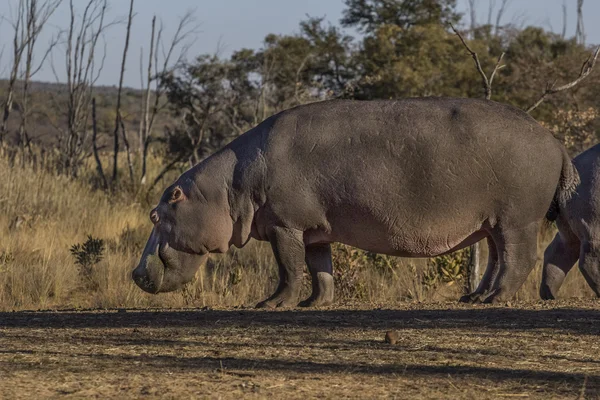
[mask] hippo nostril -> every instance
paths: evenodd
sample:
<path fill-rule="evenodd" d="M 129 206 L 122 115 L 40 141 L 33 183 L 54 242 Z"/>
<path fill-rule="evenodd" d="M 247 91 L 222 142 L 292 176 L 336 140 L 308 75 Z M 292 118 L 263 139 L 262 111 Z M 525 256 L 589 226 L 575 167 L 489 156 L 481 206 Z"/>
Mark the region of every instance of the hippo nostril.
<path fill-rule="evenodd" d="M 142 282 L 145 276 L 145 273 L 141 271 L 140 272 L 140 268 L 137 268 L 132 271 L 132 275 L 131 276 L 134 281 L 135 282 L 137 283 Z"/>

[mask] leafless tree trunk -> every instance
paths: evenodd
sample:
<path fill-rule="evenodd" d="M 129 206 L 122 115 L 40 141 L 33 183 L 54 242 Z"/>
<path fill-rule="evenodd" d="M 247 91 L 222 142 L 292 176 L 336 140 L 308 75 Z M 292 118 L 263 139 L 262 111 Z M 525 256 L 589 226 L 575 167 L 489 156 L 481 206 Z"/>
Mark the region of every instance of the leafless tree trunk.
<path fill-rule="evenodd" d="M 502 0 L 500 7 L 496 16 L 496 21 L 494 29 L 494 34 L 497 35 L 499 31 L 502 18 L 509 4 L 510 0 Z"/>
<path fill-rule="evenodd" d="M 130 33 L 133 15 L 133 10 L 134 0 L 130 0 L 130 5 L 127 24 L 125 42 L 120 73 L 119 85 L 117 95 L 117 100 L 115 122 L 113 137 L 114 141 L 113 156 L 113 162 L 112 185 L 114 189 L 118 182 L 118 164 L 119 142 L 119 129 L 124 125 L 121 119 L 121 104 L 122 90 L 127 54 L 129 45 Z M 125 130 L 121 133 L 125 136 Z M 128 144 L 126 138 L 124 141 Z M 127 149 L 128 153 L 129 149 Z"/>
<path fill-rule="evenodd" d="M 6 98 L 3 105 L 3 116 L 2 123 L 0 126 L 0 143 L 3 141 L 7 133 L 7 127 L 14 100 L 14 89 L 17 79 L 23 53 L 25 49 L 26 43 L 25 35 L 23 31 L 23 24 L 25 24 L 25 5 L 24 1 L 19 1 L 17 9 L 17 14 L 11 23 L 14 31 L 13 40 L 13 56 L 8 85 Z"/>
<path fill-rule="evenodd" d="M 488 14 L 487 25 L 490 26 L 492 25 L 493 12 L 495 8 L 496 1 L 494 0 L 489 0 Z"/>
<path fill-rule="evenodd" d="M 27 130 L 27 119 L 30 113 L 30 106 L 29 102 L 30 98 L 29 88 L 32 77 L 40 70 L 48 55 L 56 44 L 58 39 L 53 38 L 37 67 L 33 66 L 34 58 L 34 49 L 40 33 L 45 24 L 60 4 L 62 0 L 45 1 L 41 3 L 37 0 L 20 0 L 25 3 L 25 16 L 24 21 L 26 26 L 24 39 L 25 41 L 25 70 L 22 78 L 22 97 L 20 107 L 20 113 L 21 117 L 18 131 L 19 133 L 19 142 L 22 152 L 22 159 L 25 160 L 25 148 L 30 148 L 30 139 Z"/>
<path fill-rule="evenodd" d="M 567 24 L 567 15 L 568 17 L 567 9 L 566 0 L 564 0 L 563 3 L 562 7 L 563 21 L 562 27 L 561 38 L 564 39 L 566 38 Z"/>
<path fill-rule="evenodd" d="M 143 186 L 146 182 L 147 160 L 147 154 L 150 142 L 150 135 L 149 116 L 150 106 L 151 86 L 153 81 L 152 70 L 153 65 L 152 64 L 155 48 L 155 40 L 156 16 L 153 16 L 152 23 L 148 64 L 146 90 L 145 94 L 142 101 L 142 117 L 140 121 L 139 144 L 140 142 L 140 154 L 142 162 L 141 171 L 141 183 Z"/>
<path fill-rule="evenodd" d="M 476 7 L 477 9 L 477 0 L 469 0 L 468 3 L 470 18 L 470 27 L 471 35 L 473 35 L 477 26 Z"/>
<path fill-rule="evenodd" d="M 141 182 L 144 186 L 147 181 L 147 159 L 149 146 L 152 141 L 152 130 L 158 114 L 165 108 L 166 104 L 163 99 L 165 89 L 161 82 L 161 78 L 172 71 L 174 65 L 180 64 L 184 59 L 189 48 L 187 41 L 195 36 L 198 29 L 193 11 L 188 11 L 181 17 L 177 28 L 166 51 L 162 39 L 163 28 L 161 23 L 156 31 L 156 16 L 153 17 L 150 41 L 150 52 L 148 66 L 147 85 L 142 108 L 142 118 L 139 136 L 141 148 L 140 149 L 142 160 Z M 179 52 L 177 59 L 172 62 L 175 51 Z M 159 63 L 159 53 L 163 59 Z M 150 100 L 153 93 L 153 101 Z M 153 91 L 151 85 L 155 86 Z M 151 72 L 154 66 L 154 73 Z"/>
<path fill-rule="evenodd" d="M 122 131 L 123 140 L 126 152 L 127 161 L 130 179 L 130 182 L 133 186 L 135 183 L 134 170 L 131 155 L 131 150 L 124 122 L 122 116 L 117 116 L 120 123 L 121 133 Z"/>
<path fill-rule="evenodd" d="M 584 1 L 582 0 L 577 0 L 577 16 L 576 37 L 576 41 L 578 44 L 585 45 L 585 36 L 583 16 L 583 5 Z"/>
<path fill-rule="evenodd" d="M 105 24 L 105 14 L 107 6 L 107 0 L 88 0 L 79 20 L 72 0 L 69 0 L 70 20 L 67 32 L 65 60 L 67 77 L 67 94 L 66 114 L 67 124 L 66 129 L 60 129 L 59 146 L 61 150 L 63 172 L 76 177 L 81 162 L 86 155 L 87 127 L 91 104 L 94 85 L 99 77 L 104 64 L 105 50 L 99 66 L 96 63 L 96 52 L 99 39 L 102 33 L 111 24 Z M 51 65 L 57 80 L 60 80 L 53 64 Z"/>
<path fill-rule="evenodd" d="M 105 175 L 103 169 L 102 163 L 99 154 L 97 143 L 97 129 L 96 106 L 96 101 L 95 96 L 92 100 L 92 139 L 93 153 L 99 178 L 102 180 L 103 190 L 108 191 L 108 183 Z"/>

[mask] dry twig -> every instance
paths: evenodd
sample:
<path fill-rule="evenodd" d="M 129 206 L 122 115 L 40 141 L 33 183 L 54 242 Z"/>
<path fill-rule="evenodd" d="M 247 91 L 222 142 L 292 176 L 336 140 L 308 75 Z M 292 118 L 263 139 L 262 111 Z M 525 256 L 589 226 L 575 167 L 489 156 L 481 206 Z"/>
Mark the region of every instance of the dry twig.
<path fill-rule="evenodd" d="M 454 32 L 459 38 L 464 46 L 470 54 L 474 60 L 477 70 L 482 78 L 482 80 L 485 92 L 485 98 L 490 101 L 492 93 L 492 86 L 493 80 L 498 71 L 506 65 L 501 65 L 502 60 L 505 54 L 504 52 L 500 55 L 496 63 L 493 71 L 489 79 L 483 70 L 477 53 L 472 50 L 466 42 L 461 34 L 456 30 L 452 24 L 449 24 Z"/>
<path fill-rule="evenodd" d="M 538 107 L 547 97 L 556 93 L 570 89 L 577 85 L 587 77 L 591 73 L 593 69 L 599 54 L 600 54 L 600 45 L 594 52 L 583 64 L 578 78 L 564 85 L 555 88 L 555 82 L 547 85 L 546 89 L 536 102 L 525 110 L 529 113 Z"/>

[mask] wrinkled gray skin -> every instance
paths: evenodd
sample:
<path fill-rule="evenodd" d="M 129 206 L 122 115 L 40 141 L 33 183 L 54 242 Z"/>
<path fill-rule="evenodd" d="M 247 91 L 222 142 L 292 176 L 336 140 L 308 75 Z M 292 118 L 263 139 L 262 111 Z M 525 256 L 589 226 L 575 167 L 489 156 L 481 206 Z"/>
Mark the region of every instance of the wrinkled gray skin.
<path fill-rule="evenodd" d="M 576 193 L 569 201 L 558 217 L 556 223 L 559 231 L 545 251 L 542 281 L 540 289 L 540 296 L 544 299 L 554 299 L 566 276 L 577 260 L 579 260 L 579 268 L 587 282 L 598 297 L 600 297 L 600 145 L 596 145 L 577 156 L 573 161 L 581 177 L 581 182 Z"/>
<path fill-rule="evenodd" d="M 328 101 L 296 107 L 269 118 L 181 176 L 164 194 L 157 208 L 150 213 L 155 227 L 132 278 L 142 289 L 154 293 L 177 289 L 192 278 L 207 252 L 224 252 L 232 245 L 242 248 L 251 238 L 270 242 L 279 267 L 280 281 L 276 292 L 257 306 L 262 307 L 297 306 L 303 267 L 308 266 L 313 282 L 311 295 L 300 306 L 329 305 L 334 298 L 330 243 L 339 242 L 373 252 L 405 257 L 432 257 L 452 252 L 486 238 L 490 249 L 489 265 L 478 289 L 461 300 L 466 301 L 496 302 L 512 298 L 535 264 L 538 227 L 545 216 L 554 219 L 578 182 L 578 177 L 563 146 L 529 116 L 518 109 L 490 101 L 468 99 L 426 98 L 395 101 Z"/>

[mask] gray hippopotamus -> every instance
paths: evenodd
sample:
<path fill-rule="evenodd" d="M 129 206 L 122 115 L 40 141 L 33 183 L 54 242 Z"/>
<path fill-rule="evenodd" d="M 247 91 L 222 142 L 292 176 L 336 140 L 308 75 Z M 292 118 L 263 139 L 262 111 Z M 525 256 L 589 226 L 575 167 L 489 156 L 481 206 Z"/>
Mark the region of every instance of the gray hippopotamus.
<path fill-rule="evenodd" d="M 585 151 L 573 159 L 573 161 L 582 179 L 576 193 L 569 201 L 558 217 L 556 223 L 559 231 L 545 251 L 542 281 L 540 289 L 540 296 L 544 299 L 554 299 L 567 274 L 578 259 L 579 261 L 579 268 L 587 282 L 598 297 L 600 297 L 600 144 Z"/>
<path fill-rule="evenodd" d="M 330 100 L 296 107 L 270 117 L 180 176 L 164 193 L 157 207 L 149 213 L 154 227 L 138 266 L 133 272 L 133 279 L 144 290 L 153 293 L 175 290 L 191 280 L 206 254 L 244 246 L 251 238 L 270 242 L 279 268 L 280 282 L 274 294 L 257 306 L 262 307 L 297 306 L 303 268 L 307 265 L 312 278 L 312 294 L 300 306 L 328 305 L 335 299 L 330 243 L 339 242 L 373 252 L 404 257 L 431 257 L 450 253 L 486 238 L 490 251 L 488 267 L 477 290 L 461 300 L 487 302 L 504 301 L 512 297 L 525 280 L 536 262 L 537 232 L 544 217 L 554 221 L 580 181 L 564 147 L 531 117 L 517 108 L 487 100 L 445 98 L 426 98 L 391 101 Z"/>

